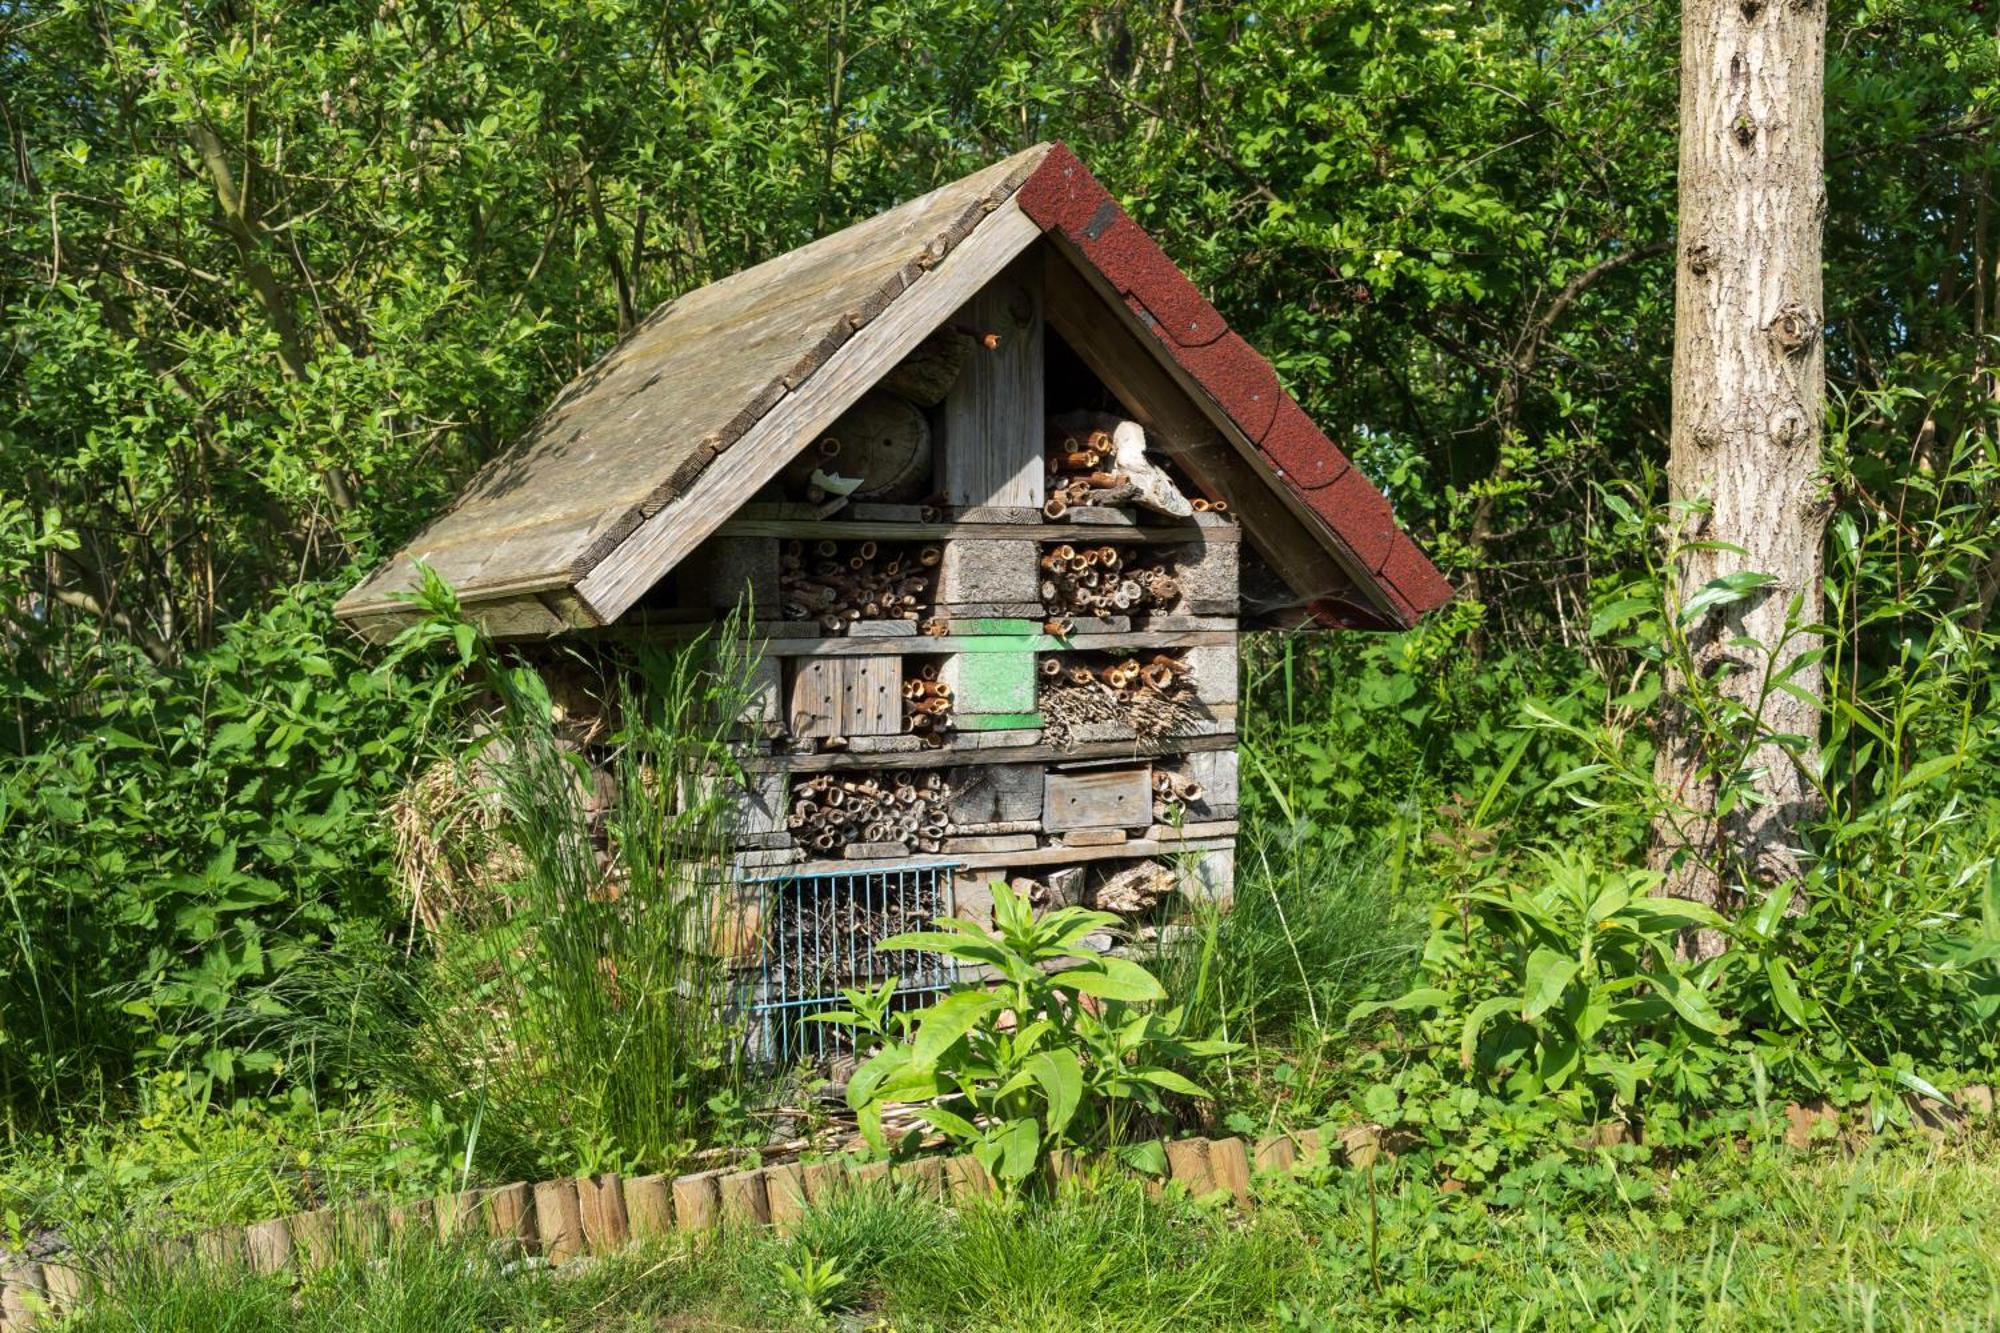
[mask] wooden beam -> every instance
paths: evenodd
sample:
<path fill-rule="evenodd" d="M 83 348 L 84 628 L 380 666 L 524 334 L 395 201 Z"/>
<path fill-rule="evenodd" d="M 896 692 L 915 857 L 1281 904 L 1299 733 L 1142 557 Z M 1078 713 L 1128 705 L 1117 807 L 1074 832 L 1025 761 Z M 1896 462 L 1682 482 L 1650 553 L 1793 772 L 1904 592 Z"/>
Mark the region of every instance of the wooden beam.
<path fill-rule="evenodd" d="M 1040 508 L 1044 500 L 1044 365 L 1041 261 L 1032 253 L 1019 258 L 961 308 L 953 323 L 997 337 L 995 347 L 975 346 L 940 409 L 937 448 L 937 489 L 947 505 Z"/>
<path fill-rule="evenodd" d="M 886 755 L 833 751 L 809 755 L 748 755 L 742 761 L 746 771 L 798 773 L 864 769 L 1063 763 L 1091 760 L 1145 762 L 1158 757 L 1235 749 L 1237 742 L 1234 734 L 1172 736 L 1142 745 L 1129 740 L 1080 743 L 1064 749 L 1047 743 L 986 749 L 938 748 Z"/>
<path fill-rule="evenodd" d="M 575 585 L 578 594 L 600 621 L 611 623 L 825 429 L 879 379 L 1042 234 L 1011 199 L 989 215 L 934 268 L 929 270 L 827 359 L 797 390 L 784 397 L 703 471 L 690 489 L 647 519 Z"/>
<path fill-rule="evenodd" d="M 1045 249 L 1045 305 L 1048 324 L 1147 430 L 1150 443 L 1155 443 L 1203 489 L 1226 499 L 1238 517 L 1253 548 L 1303 600 L 1329 596 L 1366 600 L 1390 613 L 1368 590 L 1371 582 L 1346 569 L 1321 522 L 1275 477 L 1226 414 L 1152 346 L 1157 340 L 1089 264 L 1078 263 L 1053 235 Z"/>
<path fill-rule="evenodd" d="M 1232 523 L 1147 526 L 1057 522 L 1040 524 L 922 523 L 870 520 L 737 518 L 723 523 L 716 531 L 725 536 L 846 540 L 908 541 L 975 540 L 1033 540 L 1049 542 L 1147 544 L 1229 543 L 1241 541 L 1241 527 Z"/>

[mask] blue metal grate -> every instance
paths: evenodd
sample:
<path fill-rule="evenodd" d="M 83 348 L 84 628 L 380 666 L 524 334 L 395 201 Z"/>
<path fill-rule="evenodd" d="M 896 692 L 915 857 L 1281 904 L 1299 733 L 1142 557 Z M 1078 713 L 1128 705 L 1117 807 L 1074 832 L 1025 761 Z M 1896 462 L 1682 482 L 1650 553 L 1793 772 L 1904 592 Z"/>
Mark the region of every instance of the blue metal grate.
<path fill-rule="evenodd" d="M 913 1005 L 955 985 L 960 977 L 956 961 L 932 953 L 876 949 L 877 940 L 924 928 L 955 911 L 953 864 L 923 861 L 891 868 L 780 876 L 745 881 L 760 888 L 757 968 L 748 999 L 750 1055 L 758 1061 L 773 1063 L 821 1062 L 853 1051 L 852 1032 L 842 1025 L 807 1021 L 809 1015 L 844 1006 L 841 989 L 873 987 L 892 976 L 898 979 L 897 994 Z"/>

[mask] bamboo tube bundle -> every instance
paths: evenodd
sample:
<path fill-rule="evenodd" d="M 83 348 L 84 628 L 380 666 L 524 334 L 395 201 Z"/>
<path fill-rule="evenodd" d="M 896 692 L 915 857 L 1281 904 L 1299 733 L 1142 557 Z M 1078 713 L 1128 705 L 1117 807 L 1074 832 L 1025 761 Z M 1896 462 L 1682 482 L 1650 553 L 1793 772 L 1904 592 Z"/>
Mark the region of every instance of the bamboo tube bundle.
<path fill-rule="evenodd" d="M 927 664 L 913 677 L 904 682 L 904 725 L 907 732 L 920 736 L 932 748 L 941 747 L 952 724 L 952 692 L 950 686 L 939 680 L 937 667 Z M 914 802 L 914 786 L 898 788 L 897 799 L 905 805 Z"/>
<path fill-rule="evenodd" d="M 1153 773 L 1152 783 L 1154 795 L 1153 808 L 1155 819 L 1160 822 L 1171 823 L 1185 814 L 1185 806 L 1202 800 L 1204 789 L 1197 780 L 1164 768 L 1156 768 Z"/>
<path fill-rule="evenodd" d="M 942 841 L 949 833 L 950 787 L 936 771 L 919 775 L 903 769 L 889 774 L 823 773 L 803 777 L 794 783 L 787 824 L 802 845 L 821 855 L 837 856 L 850 844 L 899 843 L 913 851 L 934 852 L 942 850 Z"/>
<path fill-rule="evenodd" d="M 1044 658 L 1037 704 L 1045 719 L 1045 738 L 1053 745 L 1068 746 L 1077 727 L 1094 722 L 1122 722 L 1140 739 L 1157 739 L 1183 730 L 1199 716 L 1187 662 L 1178 654 L 1161 652 L 1144 659 L 1134 656 L 1105 659 L 1077 655 Z"/>
<path fill-rule="evenodd" d="M 1113 441 L 1108 432 L 1097 430 L 1079 434 L 1051 430 L 1046 447 L 1047 502 L 1043 512 L 1051 519 L 1062 517 L 1069 509 L 1081 506 L 1117 504 L 1133 498 L 1136 492 L 1125 473 L 1108 468 L 1113 458 Z"/>
<path fill-rule="evenodd" d="M 1118 547 L 1108 544 L 1085 548 L 1062 542 L 1045 548 L 1039 560 L 1039 595 L 1051 619 L 1079 616 L 1099 617 L 1169 610 L 1180 601 L 1181 585 L 1165 557 L 1146 564 L 1130 563 Z"/>
<path fill-rule="evenodd" d="M 818 621 L 827 634 L 841 634 L 856 620 L 902 619 L 918 620 L 931 599 L 935 571 L 943 550 L 933 543 L 906 550 L 868 540 L 844 543 L 825 538 L 809 544 L 795 538 L 780 548 L 780 605 L 785 619 Z"/>

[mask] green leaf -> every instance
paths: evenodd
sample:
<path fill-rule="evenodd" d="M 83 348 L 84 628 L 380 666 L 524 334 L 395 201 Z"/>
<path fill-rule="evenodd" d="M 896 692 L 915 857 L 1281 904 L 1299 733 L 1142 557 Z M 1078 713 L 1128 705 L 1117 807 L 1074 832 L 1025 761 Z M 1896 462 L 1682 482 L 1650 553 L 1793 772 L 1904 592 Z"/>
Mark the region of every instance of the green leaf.
<path fill-rule="evenodd" d="M 1502 996 L 1487 999 L 1474 1007 L 1468 1015 L 1461 1033 L 1461 1064 L 1468 1069 L 1473 1066 L 1481 1032 L 1487 1022 L 1497 1015 L 1512 1010 L 1517 1003 L 1512 997 Z"/>
<path fill-rule="evenodd" d="M 1525 1021 L 1533 1021 L 1560 1000 L 1564 991 L 1580 969 L 1579 960 L 1544 947 L 1537 947 L 1530 955 L 1526 966 L 1525 983 L 1520 1016 Z"/>
<path fill-rule="evenodd" d="M 913 1066 L 926 1071 L 935 1069 L 938 1059 L 984 1017 L 1002 1007 L 1004 1002 L 997 994 L 981 989 L 969 989 L 953 993 L 921 1013 L 918 1019 L 917 1033 L 911 1056 Z"/>
<path fill-rule="evenodd" d="M 1786 959 L 1774 956 L 1766 960 L 1766 974 L 1775 1002 L 1783 1015 L 1802 1029 L 1808 1026 L 1804 1003 Z"/>
<path fill-rule="evenodd" d="M 1355 1005 L 1348 1014 L 1346 1024 L 1351 1026 L 1361 1019 L 1383 1011 L 1406 1011 L 1441 1008 L 1449 1004 L 1452 998 L 1449 992 L 1435 987 L 1420 987 L 1392 1000 L 1370 1001 Z"/>
<path fill-rule="evenodd" d="M 1000 1178 L 1016 1182 L 1026 1179 L 1035 1169 L 1039 1156 L 1041 1137 L 1037 1121 L 1031 1117 L 1025 1117 L 1008 1123 L 994 1139 L 999 1152 L 997 1170 L 989 1166 Z"/>
<path fill-rule="evenodd" d="M 1158 1001 L 1166 998 L 1166 991 L 1148 970 L 1130 960 L 1106 957 L 1092 960 L 1057 974 L 1055 980 L 1057 984 L 1097 998 L 1127 1002 Z"/>
<path fill-rule="evenodd" d="M 1039 1053 L 1027 1062 L 1026 1068 L 1042 1089 L 1048 1105 L 1046 1133 L 1052 1138 L 1060 1138 L 1078 1108 L 1083 1094 L 1083 1077 L 1080 1063 L 1075 1053 L 1065 1047 Z"/>
<path fill-rule="evenodd" d="M 1731 1026 L 1714 1008 L 1705 994 L 1678 972 L 1669 967 L 1648 976 L 1659 993 L 1683 1020 L 1697 1029 L 1717 1035 L 1727 1034 Z"/>
<path fill-rule="evenodd" d="M 1175 1071 L 1164 1069 L 1136 1069 L 1128 1072 L 1131 1078 L 1168 1091 L 1194 1098 L 1206 1098 L 1210 1095 L 1206 1090 Z"/>

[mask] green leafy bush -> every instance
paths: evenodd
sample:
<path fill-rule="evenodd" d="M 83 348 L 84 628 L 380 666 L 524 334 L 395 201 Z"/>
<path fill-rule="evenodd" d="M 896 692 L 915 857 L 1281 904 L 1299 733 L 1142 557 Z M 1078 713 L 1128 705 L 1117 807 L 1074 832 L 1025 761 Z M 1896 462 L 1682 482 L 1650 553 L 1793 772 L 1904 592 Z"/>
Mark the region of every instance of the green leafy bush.
<path fill-rule="evenodd" d="M 888 1152 L 881 1112 L 891 1103 L 917 1103 L 914 1114 L 970 1152 L 1001 1183 L 1011 1189 L 1030 1177 L 1047 1154 L 1063 1147 L 1121 1145 L 1146 1118 L 1167 1116 L 1171 1098 L 1202 1098 L 1208 1094 L 1186 1074 L 1234 1048 L 1232 1042 L 1185 1037 L 1181 1010 L 1149 1007 L 1169 998 L 1157 979 L 1137 962 L 1084 951 L 1082 940 L 1118 922 L 1113 915 L 1069 906 L 1037 916 L 1022 895 L 995 884 L 993 933 L 970 921 L 947 917 L 939 930 L 890 936 L 877 949 L 930 951 L 993 972 L 994 986 L 959 990 L 918 1011 L 894 1011 L 894 978 L 872 991 L 845 991 L 851 1008 L 816 1016 L 825 1021 L 848 1024 L 881 1047 L 849 1080 L 846 1095 L 872 1148 Z M 1127 1154 L 1143 1165 L 1160 1150 L 1155 1143 Z"/>

